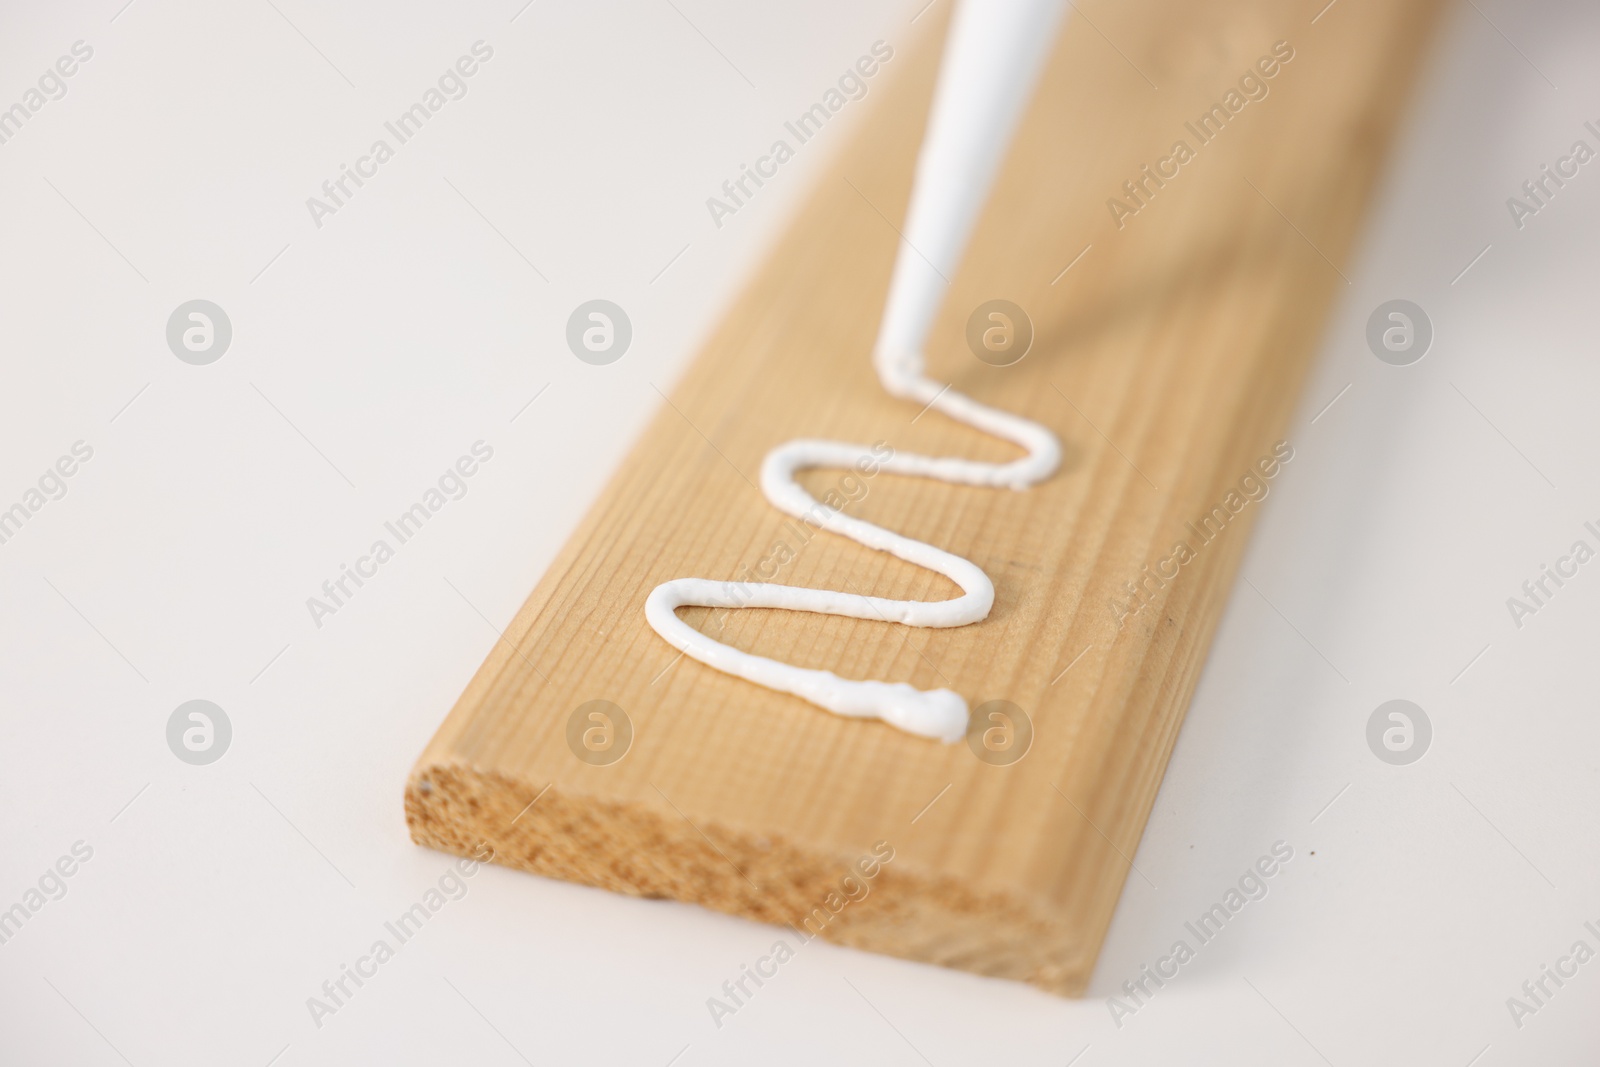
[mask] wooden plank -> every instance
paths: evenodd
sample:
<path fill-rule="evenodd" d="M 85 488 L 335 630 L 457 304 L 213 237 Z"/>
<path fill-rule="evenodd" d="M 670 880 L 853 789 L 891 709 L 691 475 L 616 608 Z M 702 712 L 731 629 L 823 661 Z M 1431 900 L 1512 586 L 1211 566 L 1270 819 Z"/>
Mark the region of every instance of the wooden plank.
<path fill-rule="evenodd" d="M 1433 0 L 1338 5 L 1311 23 L 1314 5 L 1131 0 L 1071 14 L 934 332 L 929 371 L 974 397 L 1055 428 L 1067 449 L 1062 472 L 1026 493 L 882 476 L 843 484 L 851 513 L 973 558 L 996 582 L 996 608 L 982 624 L 934 631 L 782 611 L 685 612 L 684 617 L 735 646 L 852 677 L 896 680 L 1019 705 L 1033 726 L 1031 748 L 1005 764 L 870 723 L 845 720 L 683 659 L 646 625 L 642 605 L 656 583 L 675 577 L 739 578 L 754 569 L 785 583 L 929 600 L 957 593 L 943 578 L 828 534 L 802 535 L 753 485 L 765 451 L 792 436 L 885 442 L 896 450 L 1005 459 L 1008 446 L 884 396 L 868 366 L 935 69 L 939 28 L 898 54 L 864 124 L 489 656 L 415 767 L 404 800 L 414 841 L 465 855 L 487 842 L 500 863 L 627 893 L 689 901 L 860 947 L 1078 993 L 1089 979 L 1259 504 L 1248 476 L 1279 440 L 1351 247 L 1365 201 L 1436 10 Z M 977 361 L 962 339 L 969 312 L 995 296 L 1028 310 L 1037 334 L 1027 358 L 1003 369 Z M 581 761 L 566 739 L 576 708 L 598 699 L 623 708 L 633 731 L 625 756 L 609 764 Z M 1183 140 L 1194 154 L 1137 203 L 1122 190 Z M 1189 126 L 1233 88 L 1244 103 L 1206 143 Z M 1188 526 L 1217 507 L 1229 521 L 1209 540 Z M 1273 77 L 1240 80 L 1281 41 Z M 894 855 L 843 881 L 878 841 Z M 804 476 L 815 494 L 842 483 L 837 471 Z M 1130 581 L 1148 589 L 1142 608 L 1125 616 Z M 1114 223 L 1110 196 L 1139 209 Z M 1177 573 L 1158 588 L 1146 566 Z M 1184 540 L 1193 558 L 1165 563 Z"/>

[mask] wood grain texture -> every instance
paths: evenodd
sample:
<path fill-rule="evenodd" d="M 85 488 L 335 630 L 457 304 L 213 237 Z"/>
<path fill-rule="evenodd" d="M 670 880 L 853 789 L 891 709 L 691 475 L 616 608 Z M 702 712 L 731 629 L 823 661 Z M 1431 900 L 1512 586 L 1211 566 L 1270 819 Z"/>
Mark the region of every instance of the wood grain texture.
<path fill-rule="evenodd" d="M 824 532 L 805 537 L 753 485 L 765 451 L 792 436 L 828 437 L 929 454 L 1010 459 L 1010 447 L 883 395 L 868 365 L 936 67 L 940 15 L 925 17 L 875 84 L 863 124 L 482 666 L 415 767 L 404 800 L 414 841 L 465 855 L 487 842 L 500 863 L 627 893 L 688 901 L 863 948 L 1079 993 L 1093 968 L 1260 503 L 1249 503 L 1208 543 L 1190 531 L 1279 441 L 1354 240 L 1365 202 L 1436 12 L 1433 0 L 1340 3 L 1312 23 L 1318 5 L 1131 0 L 1071 14 L 933 333 L 929 372 L 976 398 L 1055 428 L 1067 451 L 1062 471 L 1027 493 L 877 475 L 844 485 L 851 513 L 974 559 L 995 580 L 996 604 L 984 623 L 940 631 L 779 611 L 685 611 L 687 620 L 737 647 L 851 677 L 899 680 L 1017 704 L 1033 722 L 1032 749 L 1008 766 L 873 723 L 845 720 L 684 659 L 646 626 L 642 604 L 656 583 L 675 577 L 735 578 L 779 556 L 775 581 L 903 598 L 956 596 L 946 579 Z M 979 363 L 962 337 L 971 309 L 996 296 L 1023 306 L 1037 330 L 1031 352 L 1011 368 Z M 610 766 L 579 761 L 565 739 L 574 709 L 596 698 L 620 705 L 634 725 L 631 749 Z M 1206 145 L 1187 128 L 1282 40 L 1295 54 Z M 1119 228 L 1105 202 L 1182 139 L 1195 154 Z M 1195 555 L 1119 625 L 1127 587 L 1183 539 Z M 843 880 L 878 841 L 894 852 L 870 879 Z M 803 476 L 816 495 L 842 484 L 838 471 Z"/>

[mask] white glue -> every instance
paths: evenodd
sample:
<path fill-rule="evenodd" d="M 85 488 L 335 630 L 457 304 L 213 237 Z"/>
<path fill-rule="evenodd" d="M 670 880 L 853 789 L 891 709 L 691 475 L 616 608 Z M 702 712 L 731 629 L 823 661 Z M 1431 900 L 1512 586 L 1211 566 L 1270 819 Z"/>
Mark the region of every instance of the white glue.
<path fill-rule="evenodd" d="M 859 462 L 890 473 L 938 479 L 956 484 L 1022 490 L 1052 475 L 1060 461 L 1060 445 L 1052 432 L 1037 423 L 988 407 L 925 375 L 922 347 L 1021 113 L 1055 35 L 1065 0 L 962 0 L 952 18 L 927 132 L 918 160 L 915 187 L 872 362 L 887 392 L 1015 444 L 1027 454 L 1005 464 L 895 452 L 886 458 L 866 445 L 811 439 L 787 441 L 765 456 L 760 477 L 762 492 L 775 507 L 797 518 L 944 575 L 963 590 L 958 598 L 933 602 L 899 600 L 776 584 L 680 578 L 656 586 L 645 603 L 647 621 L 657 633 L 692 659 L 751 682 L 797 696 L 839 715 L 879 719 L 910 733 L 954 743 L 966 734 L 969 713 L 966 699 L 950 689 L 920 690 L 902 682 L 846 680 L 829 671 L 802 668 L 735 649 L 696 630 L 677 617 L 677 607 L 786 609 L 927 627 L 957 627 L 986 619 L 994 599 L 993 585 L 981 568 L 961 557 L 830 508 L 815 499 L 794 478 L 803 469 L 851 469 Z"/>

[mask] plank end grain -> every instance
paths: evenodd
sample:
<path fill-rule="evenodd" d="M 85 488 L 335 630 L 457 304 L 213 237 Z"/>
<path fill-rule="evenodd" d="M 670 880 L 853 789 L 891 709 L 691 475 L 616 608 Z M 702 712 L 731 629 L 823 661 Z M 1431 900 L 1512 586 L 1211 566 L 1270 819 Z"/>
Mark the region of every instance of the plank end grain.
<path fill-rule="evenodd" d="M 820 470 L 803 476 L 815 496 L 833 492 L 850 513 L 974 559 L 995 580 L 995 610 L 980 624 L 944 631 L 769 610 L 684 611 L 691 624 L 737 647 L 847 676 L 951 687 L 977 705 L 1004 699 L 1021 714 L 979 723 L 997 734 L 947 746 L 825 712 L 682 659 L 644 623 L 643 600 L 658 582 L 681 576 L 758 580 L 931 600 L 956 593 L 944 578 L 795 522 L 768 506 L 752 482 L 767 449 L 791 437 L 829 437 L 927 454 L 1007 459 L 1008 446 L 884 396 L 869 363 L 937 63 L 938 29 L 903 48 L 863 123 L 488 657 L 416 764 L 404 792 L 407 822 L 416 843 L 468 856 L 486 846 L 511 867 L 637 896 L 681 900 L 869 950 L 1080 994 L 1089 980 L 1259 506 L 1253 490 L 1293 458 L 1283 434 L 1355 241 L 1359 222 L 1437 13 L 1434 0 L 1342 5 L 1314 23 L 1301 3 L 1133 1 L 1069 17 L 932 335 L 929 372 L 982 401 L 1053 427 L 1067 450 L 1062 472 L 1027 493 Z M 964 346 L 967 315 L 995 296 L 1025 308 L 1036 332 L 1028 356 L 1009 368 L 982 364 Z M 1169 175 L 1129 195 L 1148 163 Z"/>

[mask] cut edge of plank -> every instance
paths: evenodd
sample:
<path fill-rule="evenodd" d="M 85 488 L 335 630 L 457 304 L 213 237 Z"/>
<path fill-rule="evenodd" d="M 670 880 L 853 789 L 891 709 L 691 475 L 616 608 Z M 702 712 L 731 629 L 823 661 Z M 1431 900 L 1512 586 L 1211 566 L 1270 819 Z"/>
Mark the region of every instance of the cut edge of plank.
<path fill-rule="evenodd" d="M 760 836 L 701 820 L 693 823 L 663 795 L 661 804 L 619 802 L 550 783 L 539 791 L 516 779 L 455 760 L 422 761 L 414 770 L 405 790 L 406 819 L 415 844 L 481 860 L 487 845 L 496 864 L 645 899 L 670 899 L 785 928 L 802 943 L 818 937 L 834 943 L 909 960 L 1024 982 L 1065 997 L 1082 995 L 1094 965 L 1081 934 L 1052 919 L 1047 909 L 1006 891 L 976 891 L 956 879 L 920 870 L 890 849 L 887 860 L 874 864 L 886 842 L 863 842 L 859 855 L 834 854 L 772 835 Z"/>

